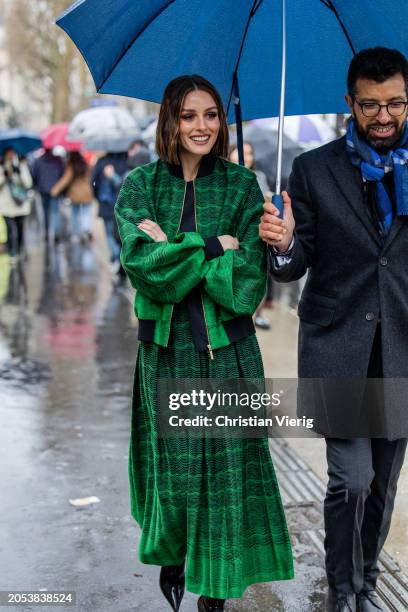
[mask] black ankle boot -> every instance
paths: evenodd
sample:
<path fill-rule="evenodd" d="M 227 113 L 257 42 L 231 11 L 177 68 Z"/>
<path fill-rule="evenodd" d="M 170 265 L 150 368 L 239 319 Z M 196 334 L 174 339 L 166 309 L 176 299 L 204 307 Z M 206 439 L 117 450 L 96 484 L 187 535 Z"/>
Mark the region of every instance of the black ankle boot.
<path fill-rule="evenodd" d="M 224 606 L 225 600 L 223 599 L 216 599 L 203 596 L 200 596 L 198 603 L 198 612 L 221 612 L 224 610 Z"/>
<path fill-rule="evenodd" d="M 164 566 L 161 568 L 159 584 L 162 592 L 174 611 L 174 612 L 178 612 L 185 590 L 185 583 L 184 562 L 178 566 Z"/>

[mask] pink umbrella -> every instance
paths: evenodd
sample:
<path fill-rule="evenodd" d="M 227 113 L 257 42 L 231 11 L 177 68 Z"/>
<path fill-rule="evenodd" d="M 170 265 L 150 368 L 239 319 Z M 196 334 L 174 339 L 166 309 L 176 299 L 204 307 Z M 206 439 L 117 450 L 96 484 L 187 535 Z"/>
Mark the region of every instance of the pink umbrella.
<path fill-rule="evenodd" d="M 41 137 L 44 149 L 51 149 L 57 146 L 61 146 L 68 151 L 81 151 L 83 147 L 83 142 L 80 140 L 68 140 L 67 138 L 69 127 L 69 123 L 60 123 L 51 125 L 41 132 Z"/>

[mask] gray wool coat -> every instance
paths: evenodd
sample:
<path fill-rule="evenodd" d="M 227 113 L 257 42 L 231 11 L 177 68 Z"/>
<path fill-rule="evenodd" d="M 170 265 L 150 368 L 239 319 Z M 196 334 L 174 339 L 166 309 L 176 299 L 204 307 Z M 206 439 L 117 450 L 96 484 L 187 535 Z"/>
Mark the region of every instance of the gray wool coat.
<path fill-rule="evenodd" d="M 345 137 L 303 154 L 295 160 L 289 183 L 289 188 L 296 225 L 296 232 L 291 261 L 279 268 L 272 257 L 271 273 L 278 282 L 285 282 L 299 279 L 309 270 L 308 278 L 299 303 L 298 312 L 300 320 L 298 358 L 299 379 L 330 379 L 334 383 L 322 391 L 319 399 L 309 393 L 301 393 L 297 413 L 315 418 L 315 429 L 325 435 L 349 437 L 332 428 L 330 422 L 348 421 L 358 411 L 367 413 L 371 405 L 362 407 L 360 402 L 377 324 L 381 323 L 381 330 L 384 397 L 382 423 L 377 436 L 393 439 L 408 436 L 408 217 L 396 217 L 385 241 L 379 235 L 364 197 L 364 189 L 360 171 L 352 165 L 347 155 Z M 350 401 L 350 380 L 362 381 L 353 388 Z"/>

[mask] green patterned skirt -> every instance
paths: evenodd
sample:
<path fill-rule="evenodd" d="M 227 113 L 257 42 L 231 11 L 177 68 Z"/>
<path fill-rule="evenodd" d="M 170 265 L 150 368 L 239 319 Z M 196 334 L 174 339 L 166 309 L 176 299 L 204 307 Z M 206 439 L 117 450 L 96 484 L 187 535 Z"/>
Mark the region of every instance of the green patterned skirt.
<path fill-rule="evenodd" d="M 249 584 L 294 578 L 290 541 L 277 482 L 266 438 L 240 439 L 235 437 L 212 438 L 206 437 L 158 438 L 156 423 L 156 378 L 263 378 L 263 366 L 255 334 L 214 352 L 214 360 L 210 360 L 208 354 L 196 351 L 193 344 L 187 311 L 180 307 L 175 310 L 172 344 L 167 348 L 145 342 L 140 342 L 135 374 L 129 464 L 131 503 L 132 515 L 142 529 L 139 553 L 142 563 L 161 565 L 179 565 L 186 558 L 186 589 L 197 594 L 215 598 L 240 598 Z"/>

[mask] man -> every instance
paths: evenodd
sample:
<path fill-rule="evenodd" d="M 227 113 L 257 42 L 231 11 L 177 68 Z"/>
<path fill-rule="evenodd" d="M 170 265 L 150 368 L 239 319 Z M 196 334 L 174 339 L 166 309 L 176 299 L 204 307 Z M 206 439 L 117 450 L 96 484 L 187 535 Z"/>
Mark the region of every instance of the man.
<path fill-rule="evenodd" d="M 397 483 L 405 453 L 408 434 L 406 397 L 397 397 L 408 376 L 408 167 L 407 99 L 408 65 L 406 58 L 397 51 L 376 47 L 358 53 L 350 64 L 346 99 L 352 115 L 347 136 L 295 159 L 289 185 L 290 196 L 285 193 L 283 220 L 272 203 L 265 203 L 259 236 L 269 244 L 272 275 L 279 281 L 285 282 L 301 278 L 309 270 L 308 277 L 299 306 L 299 380 L 312 379 L 338 380 L 376 378 L 382 381 L 380 409 L 366 399 L 362 415 L 369 423 L 372 411 L 378 410 L 375 435 L 367 436 L 359 430 L 354 435 L 326 437 L 329 482 L 324 504 L 326 567 L 329 589 L 325 608 L 331 612 L 377 612 L 382 609 L 375 591 L 378 574 L 378 558 L 389 530 Z M 339 398 L 330 392 L 324 407 L 329 420 L 339 405 Z M 348 401 L 346 388 L 340 399 L 347 415 Z M 392 376 L 402 380 L 392 385 Z"/>
<path fill-rule="evenodd" d="M 145 142 L 141 139 L 135 139 L 131 144 L 128 150 L 128 170 L 130 171 L 139 166 L 147 164 L 151 162 L 151 155 L 149 150 Z"/>
<path fill-rule="evenodd" d="M 47 244 L 51 237 L 57 241 L 60 239 L 60 210 L 61 198 L 51 196 L 52 189 L 64 173 L 65 165 L 61 157 L 54 155 L 52 150 L 46 149 L 42 156 L 36 159 L 33 165 L 32 172 L 33 181 L 35 189 L 39 192 L 43 208 L 45 237 Z"/>

